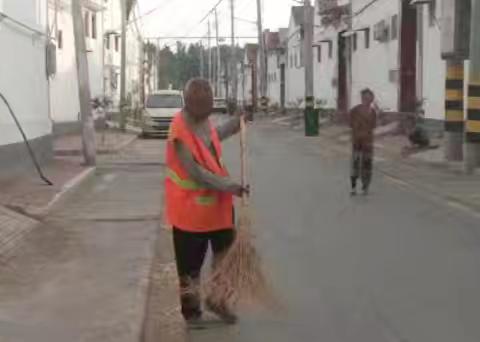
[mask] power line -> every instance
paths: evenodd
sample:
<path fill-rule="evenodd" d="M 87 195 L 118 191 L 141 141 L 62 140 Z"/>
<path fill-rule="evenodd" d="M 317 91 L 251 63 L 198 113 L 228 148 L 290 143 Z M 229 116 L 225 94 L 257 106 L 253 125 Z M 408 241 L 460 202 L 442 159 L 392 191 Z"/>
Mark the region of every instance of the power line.
<path fill-rule="evenodd" d="M 146 17 L 163 8 L 167 5 L 174 2 L 171 0 L 170 1 L 164 2 L 143 14 L 139 16 L 133 20 L 128 23 L 129 24 L 136 22 L 145 18 Z"/>
<path fill-rule="evenodd" d="M 367 9 L 374 4 L 380 0 L 373 0 L 371 1 L 354 13 L 352 14 L 350 18 L 356 17 L 357 16 L 364 12 Z"/>
<path fill-rule="evenodd" d="M 239 21 L 252 24 L 257 25 L 257 21 L 253 20 L 246 19 L 238 17 L 233 18 L 238 21 Z"/>
<path fill-rule="evenodd" d="M 206 35 L 202 36 L 190 36 L 186 35 L 188 36 L 165 36 L 151 37 L 147 37 L 144 39 L 151 40 L 159 40 L 180 39 L 208 39 L 208 38 L 212 39 L 216 38 L 214 36 L 210 36 Z M 258 38 L 257 36 L 235 36 L 236 39 L 249 39 Z M 231 36 L 219 36 L 219 39 L 227 39 L 231 38 Z"/>
<path fill-rule="evenodd" d="M 199 22 L 198 25 L 200 24 L 207 19 L 210 14 L 221 4 L 223 0 L 219 0 L 205 15 Z"/>

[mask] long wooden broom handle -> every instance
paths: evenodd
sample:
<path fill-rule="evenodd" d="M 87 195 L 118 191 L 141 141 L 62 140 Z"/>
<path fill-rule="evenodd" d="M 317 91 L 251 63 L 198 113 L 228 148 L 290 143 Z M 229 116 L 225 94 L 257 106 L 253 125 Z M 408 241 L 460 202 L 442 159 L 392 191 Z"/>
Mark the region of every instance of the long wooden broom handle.
<path fill-rule="evenodd" d="M 246 128 L 246 123 L 243 114 L 240 118 L 240 141 L 241 163 L 241 183 L 242 187 L 246 187 L 248 185 L 247 164 L 247 146 L 246 139 L 247 141 Z M 248 195 L 245 192 L 242 197 L 242 202 L 244 205 L 247 204 Z"/>

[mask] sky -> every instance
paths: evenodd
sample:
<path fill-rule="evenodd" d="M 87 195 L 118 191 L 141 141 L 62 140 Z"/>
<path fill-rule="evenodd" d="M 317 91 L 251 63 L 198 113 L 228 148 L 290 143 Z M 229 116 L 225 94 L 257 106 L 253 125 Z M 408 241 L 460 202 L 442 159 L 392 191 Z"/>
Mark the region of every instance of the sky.
<path fill-rule="evenodd" d="M 146 15 L 138 21 L 142 30 L 144 37 L 196 36 L 200 37 L 207 36 L 208 24 L 208 19 L 201 23 L 200 21 L 212 8 L 219 0 L 138 0 L 139 16 Z M 238 40 L 238 44 L 242 45 L 247 42 L 256 42 L 257 29 L 255 24 L 243 20 L 256 21 L 256 0 L 235 0 L 235 17 L 240 18 L 235 23 L 236 36 L 253 37 Z M 287 27 L 289 22 L 290 7 L 297 4 L 292 0 L 262 0 L 263 14 L 263 27 L 272 30 L 276 30 L 280 27 Z M 231 31 L 230 10 L 230 0 L 223 0 L 217 9 L 219 20 L 219 36 L 229 36 Z M 215 36 L 214 17 L 213 13 L 210 17 L 211 29 L 211 36 Z M 161 45 L 172 45 L 176 41 L 171 39 L 161 39 Z M 183 42 L 198 42 L 202 39 L 184 39 Z M 202 43 L 207 45 L 208 41 L 204 39 Z M 211 44 L 215 45 L 215 40 L 211 40 Z M 152 14 L 144 15 L 153 10 Z"/>

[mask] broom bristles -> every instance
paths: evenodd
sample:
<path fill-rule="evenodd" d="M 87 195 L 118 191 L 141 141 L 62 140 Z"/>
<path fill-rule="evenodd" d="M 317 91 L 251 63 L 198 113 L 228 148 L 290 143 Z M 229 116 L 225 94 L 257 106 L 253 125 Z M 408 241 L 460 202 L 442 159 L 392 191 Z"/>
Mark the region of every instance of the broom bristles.
<path fill-rule="evenodd" d="M 264 274 L 260 257 L 253 242 L 253 236 L 251 230 L 251 217 L 248 207 L 241 208 L 237 226 L 235 239 L 229 250 L 214 263 L 214 267 L 211 275 L 207 278 L 202 287 L 203 292 L 211 303 L 221 306 L 226 305 L 232 308 L 236 307 L 240 304 L 254 305 L 257 304 L 270 308 L 277 306 L 271 287 Z"/>

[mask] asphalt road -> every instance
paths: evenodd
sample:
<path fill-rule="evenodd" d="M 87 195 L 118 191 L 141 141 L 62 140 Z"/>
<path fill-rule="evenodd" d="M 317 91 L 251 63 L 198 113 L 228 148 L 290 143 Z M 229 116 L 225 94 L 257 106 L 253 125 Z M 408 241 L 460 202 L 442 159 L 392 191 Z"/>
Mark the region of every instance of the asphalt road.
<path fill-rule="evenodd" d="M 264 121 L 256 124 L 250 131 L 251 179 L 255 226 L 258 246 L 264 259 L 264 264 L 285 307 L 284 311 L 275 314 L 249 311 L 243 312 L 238 326 L 189 332 L 184 339 L 190 341 L 260 342 L 265 341 L 392 342 L 480 342 L 480 239 L 478 218 L 430 198 L 428 194 L 421 194 L 403 187 L 378 173 L 374 174 L 371 196 L 350 198 L 348 186 L 349 168 L 348 157 L 337 154 L 314 138 L 303 138 L 301 134 Z M 238 141 L 234 139 L 226 144 L 226 158 L 234 175 L 238 169 Z"/>
<path fill-rule="evenodd" d="M 241 312 L 239 325 L 185 332 L 179 313 L 175 272 L 169 231 L 158 228 L 162 205 L 163 151 L 165 142 L 157 140 L 139 140 L 124 153 L 103 160 L 95 178 L 62 208 L 52 214 L 48 223 L 33 233 L 13 265 L 2 265 L 0 281 L 0 341 L 137 341 L 143 327 L 143 342 L 263 342 L 267 341 L 286 342 L 480 342 L 480 239 L 478 218 L 440 201 L 431 199 L 429 194 L 413 190 L 376 172 L 371 196 L 350 198 L 348 186 L 349 166 L 348 157 L 340 154 L 319 139 L 302 137 L 300 133 L 260 120 L 249 130 L 250 162 L 254 227 L 263 261 L 284 308 L 274 313 L 251 310 Z M 225 158 L 234 176 L 238 177 L 239 164 L 238 139 L 234 138 L 225 144 Z M 41 327 L 63 337 L 44 338 L 37 333 Z M 170 328 L 172 334 L 163 335 Z"/>

